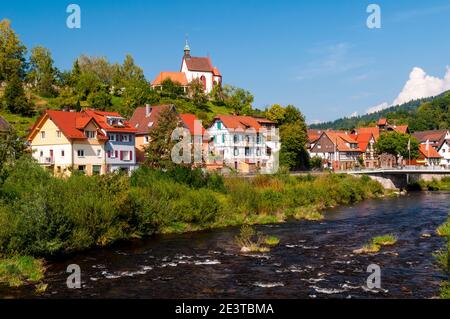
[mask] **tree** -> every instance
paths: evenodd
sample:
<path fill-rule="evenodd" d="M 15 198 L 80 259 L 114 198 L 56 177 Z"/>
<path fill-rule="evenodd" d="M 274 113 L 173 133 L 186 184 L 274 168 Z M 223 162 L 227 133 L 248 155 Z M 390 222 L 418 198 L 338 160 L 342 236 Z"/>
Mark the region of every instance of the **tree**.
<path fill-rule="evenodd" d="M 161 92 L 163 96 L 167 96 L 171 98 L 177 98 L 185 95 L 184 90 L 180 83 L 172 81 L 171 79 L 167 78 L 161 84 L 162 87 Z"/>
<path fill-rule="evenodd" d="M 166 108 L 159 114 L 158 125 L 154 128 L 150 129 L 149 135 L 150 143 L 145 149 L 146 157 L 146 165 L 156 169 L 167 169 L 176 165 L 172 162 L 171 155 L 172 149 L 176 143 L 176 141 L 172 141 L 172 132 L 178 127 L 178 118 L 175 112 L 170 108 Z"/>
<path fill-rule="evenodd" d="M 205 105 L 207 102 L 207 97 L 204 91 L 204 87 L 202 81 L 199 79 L 195 79 L 189 83 L 189 94 L 191 98 L 193 103 L 201 109 L 205 110 Z"/>
<path fill-rule="evenodd" d="M 6 86 L 3 99 L 6 107 L 11 113 L 16 114 L 20 114 L 24 116 L 31 116 L 34 112 L 33 106 L 31 102 L 27 98 L 24 91 L 23 85 L 18 74 L 16 73 L 10 77 Z"/>
<path fill-rule="evenodd" d="M 51 97 L 55 96 L 56 92 L 54 87 L 55 81 L 56 70 L 53 65 L 53 60 L 50 51 L 43 47 L 39 46 L 32 49 L 30 60 L 30 70 L 27 76 L 30 83 L 35 86 L 37 91 L 39 95 L 46 97 Z"/>
<path fill-rule="evenodd" d="M 135 64 L 133 57 L 129 54 L 127 54 L 123 63 L 120 69 L 121 71 L 121 78 L 125 83 L 124 85 L 129 82 L 141 81 L 145 81 L 145 76 L 144 78 L 143 70 Z"/>
<path fill-rule="evenodd" d="M 10 21 L 4 18 L 0 23 L 0 82 L 9 80 L 9 78 L 17 74 L 21 80 L 24 76 L 26 66 L 25 61 L 26 48 L 21 42 L 18 37 L 13 30 L 10 25 Z"/>
<path fill-rule="evenodd" d="M 50 105 L 54 107 L 62 108 L 77 109 L 81 109 L 81 108 L 78 95 L 77 95 L 71 87 L 67 86 L 63 88 L 59 91 L 59 96 L 54 99 L 50 100 Z"/>
<path fill-rule="evenodd" d="M 224 105 L 225 98 L 226 98 L 221 85 L 219 84 L 215 84 L 212 89 L 210 96 L 214 104 L 215 103 L 217 105 Z"/>
<path fill-rule="evenodd" d="M 267 119 L 268 119 L 275 122 L 277 125 L 281 125 L 284 124 L 285 119 L 286 111 L 282 106 L 278 104 L 274 104 L 266 111 L 266 115 Z"/>
<path fill-rule="evenodd" d="M 99 78 L 94 73 L 90 72 L 84 72 L 79 75 L 75 88 L 77 93 L 80 97 L 82 99 L 86 99 L 89 95 L 90 93 L 95 92 L 101 89 L 102 85 L 102 84 Z"/>
<path fill-rule="evenodd" d="M 15 131 L 11 125 L 7 132 L 0 135 L 0 172 L 2 173 L 5 165 L 13 162 L 24 154 L 25 150 L 25 141 L 19 137 L 17 135 Z"/>
<path fill-rule="evenodd" d="M 111 95 L 103 89 L 101 90 L 95 91 L 88 94 L 87 101 L 90 107 L 93 108 L 105 111 L 106 110 L 112 105 L 111 99 Z"/>
<path fill-rule="evenodd" d="M 128 82 L 123 94 L 123 110 L 116 110 L 121 112 L 126 115 L 132 113 L 136 107 L 141 106 L 147 104 L 152 104 L 157 102 L 157 95 L 155 91 L 151 89 L 148 83 L 144 80 L 134 80 Z"/>
<path fill-rule="evenodd" d="M 409 158 L 408 144 L 410 140 L 411 155 L 411 159 L 416 159 L 419 155 L 419 144 L 417 140 L 409 135 L 397 132 L 386 132 L 381 135 L 375 145 L 375 149 L 379 155 L 385 153 L 397 156 L 399 155 L 405 158 Z"/>
<path fill-rule="evenodd" d="M 253 95 L 249 92 L 243 89 L 227 85 L 225 85 L 223 90 L 226 97 L 225 100 L 225 105 L 229 108 L 233 110 L 236 115 L 246 115 L 251 113 L 252 109 L 252 104 L 254 100 Z"/>
<path fill-rule="evenodd" d="M 281 126 L 280 131 L 281 146 L 280 153 L 280 165 L 285 166 L 292 170 L 303 170 L 309 168 L 309 156 L 306 149 L 307 141 L 307 128 L 305 122 L 300 120 L 294 123 L 288 123 Z"/>

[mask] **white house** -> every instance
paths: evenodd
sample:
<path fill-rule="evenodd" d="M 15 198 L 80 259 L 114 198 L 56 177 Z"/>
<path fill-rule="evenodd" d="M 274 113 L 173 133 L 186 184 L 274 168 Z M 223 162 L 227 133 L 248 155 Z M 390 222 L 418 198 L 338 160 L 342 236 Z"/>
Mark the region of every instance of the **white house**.
<path fill-rule="evenodd" d="M 152 88 L 160 89 L 165 80 L 169 79 L 183 87 L 184 91 L 187 92 L 189 84 L 194 80 L 199 80 L 203 85 L 205 93 L 209 94 L 213 89 L 215 85 L 222 85 L 222 76 L 217 67 L 213 67 L 210 57 L 194 57 L 190 55 L 191 50 L 186 40 L 186 44 L 184 50 L 184 55 L 182 59 L 181 67 L 179 72 L 160 72 L 152 83 Z"/>
<path fill-rule="evenodd" d="M 213 123 L 207 130 L 208 134 L 212 139 L 212 153 L 219 157 L 223 164 L 232 168 L 246 173 L 255 171 L 268 172 L 278 169 L 278 154 L 280 147 L 279 138 L 274 123 L 266 119 L 258 118 L 247 116 L 220 115 L 215 118 Z"/>

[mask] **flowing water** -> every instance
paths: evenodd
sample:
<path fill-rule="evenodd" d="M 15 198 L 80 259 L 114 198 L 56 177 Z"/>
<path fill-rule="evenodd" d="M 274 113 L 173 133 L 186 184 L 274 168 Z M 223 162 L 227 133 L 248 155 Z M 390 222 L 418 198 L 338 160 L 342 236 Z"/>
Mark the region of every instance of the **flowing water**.
<path fill-rule="evenodd" d="M 233 239 L 239 232 L 239 228 L 232 228 L 179 235 L 160 236 L 138 241 L 130 242 L 78 254 L 61 261 L 50 263 L 46 279 L 48 290 L 38 297 L 34 292 L 34 287 L 10 288 L 0 287 L 0 297 L 17 298 L 248 298 L 430 298 L 438 295 L 440 282 L 447 278 L 437 266 L 432 254 L 444 246 L 444 240 L 435 235 L 435 228 L 446 220 L 450 206 L 450 193 L 414 193 L 393 199 L 369 200 L 351 207 L 344 207 L 328 210 L 324 222 L 289 222 L 277 225 L 260 226 L 256 228 L 265 234 L 279 237 L 281 241 L 279 246 L 264 254 L 241 254 Z M 352 251 L 359 248 L 375 236 L 393 233 L 399 238 L 395 246 L 383 248 L 379 253 L 372 255 L 354 255 Z M 69 264 L 78 264 L 81 268 L 82 289 L 68 289 L 66 285 L 67 276 L 66 269 Z M 381 266 L 381 289 L 371 290 L 366 288 L 367 268 L 371 263 Z"/>

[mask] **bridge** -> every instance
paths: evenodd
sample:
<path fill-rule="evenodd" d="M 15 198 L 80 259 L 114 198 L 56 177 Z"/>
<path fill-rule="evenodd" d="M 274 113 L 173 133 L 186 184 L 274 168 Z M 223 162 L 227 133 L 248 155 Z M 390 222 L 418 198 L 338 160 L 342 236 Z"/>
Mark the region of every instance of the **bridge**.
<path fill-rule="evenodd" d="M 417 182 L 421 180 L 427 181 L 440 180 L 445 177 L 450 177 L 450 169 L 439 167 L 429 167 L 405 166 L 407 167 L 391 168 L 369 169 L 354 170 L 343 172 L 345 173 L 357 176 L 360 175 L 366 175 L 382 184 L 387 189 L 405 189 L 409 184 Z"/>

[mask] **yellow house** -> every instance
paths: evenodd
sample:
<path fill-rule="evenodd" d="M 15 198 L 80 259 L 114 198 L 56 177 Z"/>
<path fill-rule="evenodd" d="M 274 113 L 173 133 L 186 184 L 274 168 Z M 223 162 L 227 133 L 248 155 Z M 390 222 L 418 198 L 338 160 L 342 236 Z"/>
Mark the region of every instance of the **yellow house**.
<path fill-rule="evenodd" d="M 106 164 L 105 143 L 108 139 L 106 135 L 100 128 L 95 119 L 83 112 L 69 112 L 63 111 L 47 110 L 37 121 L 33 127 L 28 137 L 33 156 L 39 164 L 47 168 L 57 175 L 70 175 L 72 170 L 79 170 L 84 172 L 89 175 L 106 173 Z"/>

